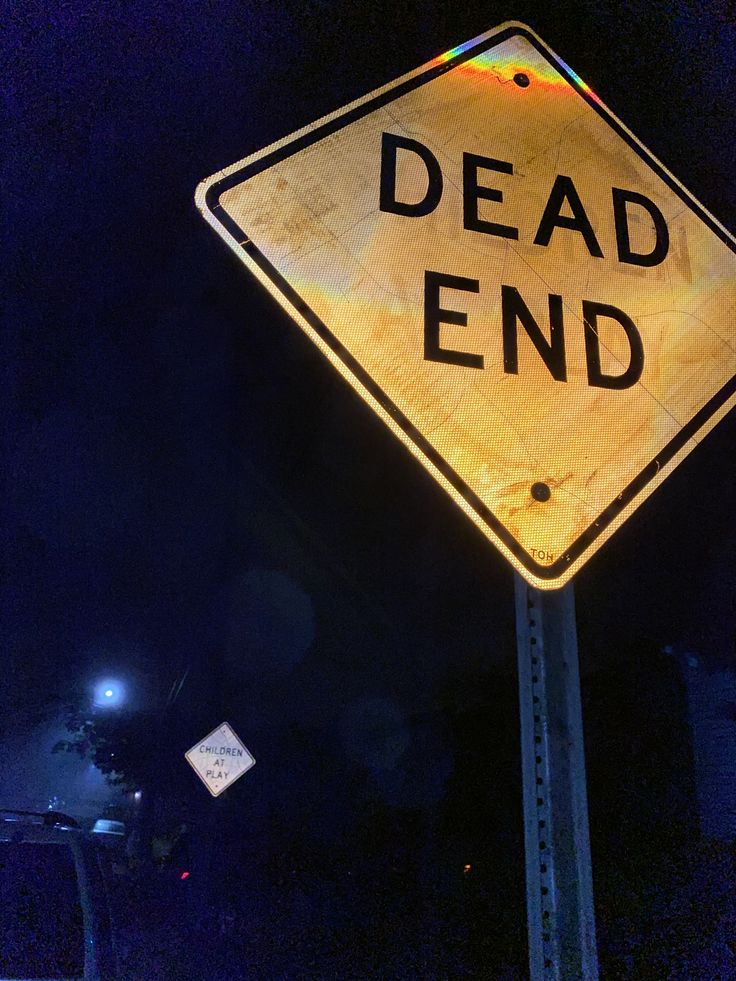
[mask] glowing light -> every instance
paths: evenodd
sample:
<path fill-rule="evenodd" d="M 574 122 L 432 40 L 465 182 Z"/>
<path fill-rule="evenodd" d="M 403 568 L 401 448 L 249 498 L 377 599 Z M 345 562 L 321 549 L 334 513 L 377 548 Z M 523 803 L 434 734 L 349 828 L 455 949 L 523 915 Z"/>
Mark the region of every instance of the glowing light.
<path fill-rule="evenodd" d="M 463 869 L 464 874 L 468 874 L 471 872 L 472 866 L 469 864 L 464 864 Z"/>
<path fill-rule="evenodd" d="M 93 703 L 95 707 L 109 709 L 122 707 L 126 700 L 126 691 L 125 686 L 118 679 L 109 677 L 103 678 L 94 683 L 93 688 Z"/>
<path fill-rule="evenodd" d="M 190 876 L 190 873 L 187 871 L 183 871 L 180 876 L 180 880 L 184 880 Z"/>

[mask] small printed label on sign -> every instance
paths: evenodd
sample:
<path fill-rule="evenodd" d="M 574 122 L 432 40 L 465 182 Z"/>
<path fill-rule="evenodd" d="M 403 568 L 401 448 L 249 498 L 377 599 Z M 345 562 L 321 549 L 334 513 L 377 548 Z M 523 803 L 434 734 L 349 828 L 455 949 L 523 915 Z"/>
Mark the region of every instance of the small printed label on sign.
<path fill-rule="evenodd" d="M 533 558 L 538 562 L 547 564 L 553 562 L 555 558 L 553 553 L 543 549 L 535 548 L 531 548 L 530 551 Z"/>

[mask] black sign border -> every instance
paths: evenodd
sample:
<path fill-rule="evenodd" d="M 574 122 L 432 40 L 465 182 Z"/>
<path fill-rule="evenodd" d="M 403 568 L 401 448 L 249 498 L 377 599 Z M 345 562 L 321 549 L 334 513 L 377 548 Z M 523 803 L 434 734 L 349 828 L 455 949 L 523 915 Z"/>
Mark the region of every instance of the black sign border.
<path fill-rule="evenodd" d="M 450 466 L 339 341 L 265 256 L 223 209 L 219 202 L 224 193 L 245 180 L 403 95 L 515 36 L 523 37 L 556 69 L 585 100 L 698 217 L 736 254 L 734 242 L 693 197 L 636 141 L 592 94 L 568 66 L 553 55 L 531 32 L 520 25 L 512 25 L 416 75 L 385 90 L 270 152 L 212 183 L 206 191 L 205 203 L 213 215 L 271 281 L 287 301 L 305 320 L 421 452 L 449 482 L 468 505 L 530 573 L 541 580 L 552 581 L 560 577 L 586 550 L 682 448 L 736 392 L 735 374 L 690 420 L 572 544 L 565 553 L 549 565 L 541 565 L 521 546 L 496 516 Z"/>

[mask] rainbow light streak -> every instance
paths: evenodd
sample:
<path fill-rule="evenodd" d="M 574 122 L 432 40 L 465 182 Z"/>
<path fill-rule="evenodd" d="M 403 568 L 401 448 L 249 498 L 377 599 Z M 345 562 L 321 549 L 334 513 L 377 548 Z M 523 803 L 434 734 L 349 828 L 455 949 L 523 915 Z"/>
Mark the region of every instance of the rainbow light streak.
<path fill-rule="evenodd" d="M 579 75 L 566 64 L 562 59 L 559 59 L 560 63 L 586 95 L 590 96 L 597 104 L 602 104 L 600 99 L 588 84 L 581 79 Z"/>
<path fill-rule="evenodd" d="M 473 58 L 456 66 L 453 70 L 465 76 L 486 77 L 489 73 L 494 74 L 502 81 L 510 81 L 516 73 L 525 73 L 535 85 L 551 91 L 562 91 L 570 88 L 570 82 L 550 64 L 542 60 L 532 63 L 528 60 L 520 59 L 518 53 L 512 51 L 506 52 L 484 52 Z M 433 64 L 446 64 L 477 43 L 477 38 L 452 49 L 436 58 Z M 561 64 L 580 90 L 600 104 L 600 100 L 593 91 L 561 58 Z"/>
<path fill-rule="evenodd" d="M 441 64 L 449 61 L 468 50 L 478 42 L 478 38 L 474 38 L 442 54 L 436 58 L 434 63 Z"/>

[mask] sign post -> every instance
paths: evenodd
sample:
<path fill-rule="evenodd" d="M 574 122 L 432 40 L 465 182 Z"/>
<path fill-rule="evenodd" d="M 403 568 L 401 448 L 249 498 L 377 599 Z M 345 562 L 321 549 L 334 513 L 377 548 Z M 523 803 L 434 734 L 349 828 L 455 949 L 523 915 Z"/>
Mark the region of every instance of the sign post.
<path fill-rule="evenodd" d="M 517 614 L 532 981 L 597 977 L 572 577 L 736 403 L 736 241 L 543 41 L 525 25 L 507 22 L 204 180 L 195 196 L 204 217 L 342 375 L 517 571 Z"/>
<path fill-rule="evenodd" d="M 579 979 L 595 981 L 598 977 L 579 674 L 573 583 L 554 591 L 539 591 L 515 574 L 519 690 L 529 958 L 531 981 Z"/>

